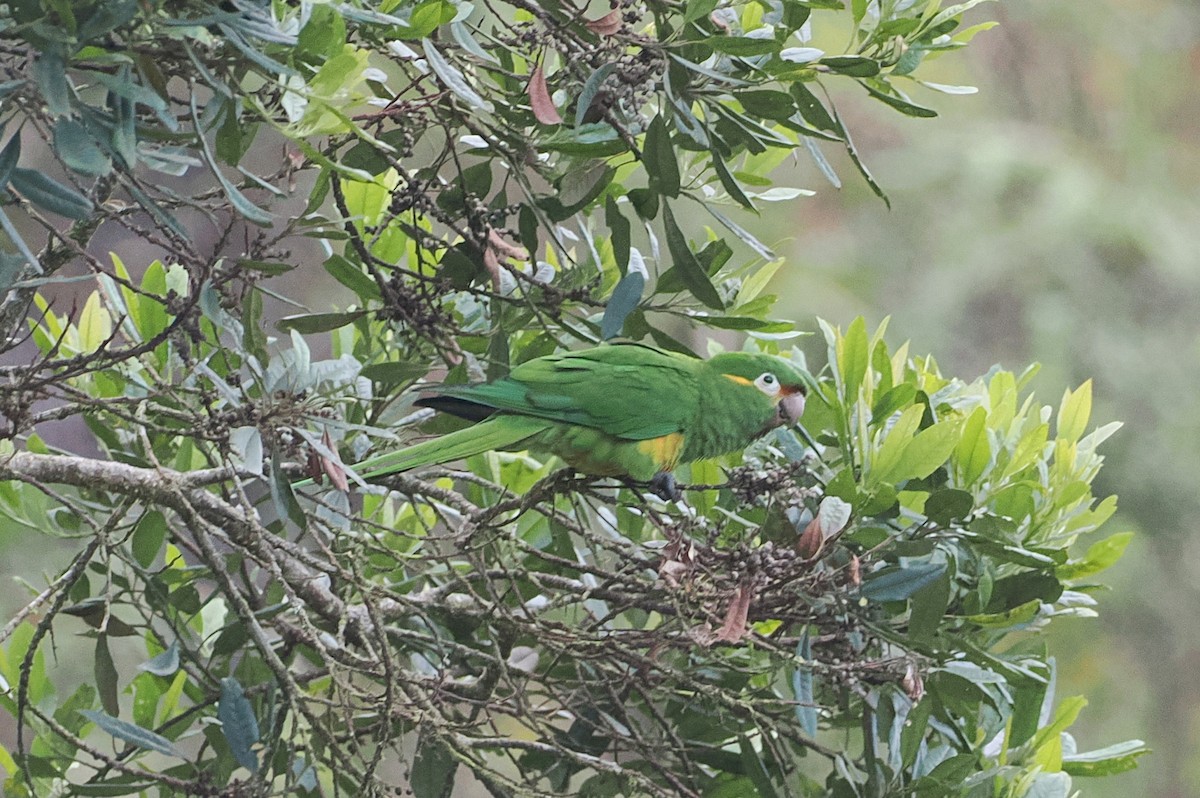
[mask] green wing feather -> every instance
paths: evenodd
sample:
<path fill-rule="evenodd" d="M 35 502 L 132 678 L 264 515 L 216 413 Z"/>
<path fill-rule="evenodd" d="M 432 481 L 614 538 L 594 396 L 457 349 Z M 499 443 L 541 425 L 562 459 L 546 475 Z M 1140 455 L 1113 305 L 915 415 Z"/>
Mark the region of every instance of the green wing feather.
<path fill-rule="evenodd" d="M 353 470 L 364 480 L 405 471 L 420 467 L 454 461 L 492 450 L 513 448 L 548 428 L 546 422 L 533 416 L 497 416 L 466 428 L 392 452 L 385 453 L 356 464 Z"/>
<path fill-rule="evenodd" d="M 696 376 L 698 361 L 638 345 L 610 345 L 577 352 L 538 358 L 517 366 L 507 378 L 484 384 L 441 387 L 439 394 L 512 414 L 595 428 L 623 440 L 648 440 L 683 430 L 695 415 L 699 404 L 699 388 Z"/>

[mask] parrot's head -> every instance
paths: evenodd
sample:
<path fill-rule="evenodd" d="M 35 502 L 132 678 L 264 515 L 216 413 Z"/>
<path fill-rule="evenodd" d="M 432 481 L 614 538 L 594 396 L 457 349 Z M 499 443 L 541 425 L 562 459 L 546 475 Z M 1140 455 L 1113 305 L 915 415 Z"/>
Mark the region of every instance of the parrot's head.
<path fill-rule="evenodd" d="M 709 366 L 725 378 L 760 391 L 774 407 L 775 415 L 768 427 L 790 425 L 796 423 L 803 413 L 809 384 L 812 380 L 793 364 L 778 357 L 761 353 L 727 352 L 715 356 L 708 361 Z"/>

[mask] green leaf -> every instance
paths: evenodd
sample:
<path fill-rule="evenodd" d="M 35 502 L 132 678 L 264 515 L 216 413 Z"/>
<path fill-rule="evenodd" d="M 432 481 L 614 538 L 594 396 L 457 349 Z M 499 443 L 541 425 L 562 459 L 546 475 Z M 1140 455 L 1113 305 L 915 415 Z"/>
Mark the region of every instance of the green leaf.
<path fill-rule="evenodd" d="M 1061 746 L 1060 735 L 1073 724 L 1082 710 L 1089 703 L 1084 696 L 1074 696 L 1061 701 L 1052 721 L 1044 727 L 1039 729 L 1033 740 L 1031 745 L 1039 762 L 1048 766 L 1048 770 L 1057 770 L 1061 765 Z M 1044 759 L 1043 754 L 1044 750 L 1053 746 L 1058 746 L 1057 761 L 1048 761 Z"/>
<path fill-rule="evenodd" d="M 96 143 L 94 138 L 81 124 L 70 118 L 62 118 L 55 124 L 53 136 L 54 149 L 67 167 L 77 172 L 90 175 L 103 175 L 111 171 L 111 161 Z"/>
<path fill-rule="evenodd" d="M 907 479 L 922 479 L 928 476 L 947 461 L 960 439 L 960 421 L 956 418 L 937 423 L 918 433 L 905 449 L 892 474 L 892 479 L 886 481 L 899 481 Z"/>
<path fill-rule="evenodd" d="M 367 365 L 361 369 L 360 375 L 375 382 L 386 384 L 397 385 L 413 381 L 426 375 L 430 370 L 427 364 L 415 362 L 392 361 Z"/>
<path fill-rule="evenodd" d="M 447 61 L 429 38 L 422 38 L 422 47 L 429 65 L 442 83 L 470 106 L 478 110 L 493 111 L 494 107 L 490 102 L 481 97 L 467 81 L 463 73 Z"/>
<path fill-rule="evenodd" d="M 1042 603 L 1040 599 L 1034 598 L 1007 611 L 996 613 L 984 613 L 965 616 L 966 620 L 981 626 L 992 628 L 1006 628 L 1029 623 L 1037 617 Z"/>
<path fill-rule="evenodd" d="M 775 90 L 755 90 L 737 92 L 733 95 L 748 113 L 767 119 L 777 121 L 784 121 L 790 119 L 797 111 L 796 101 L 792 95 L 786 92 Z"/>
<path fill-rule="evenodd" d="M 118 674 L 108 644 L 108 635 L 103 633 L 98 635 L 94 654 L 94 676 L 96 685 L 102 705 L 109 714 L 115 716 L 119 713 L 118 686 Z"/>
<path fill-rule="evenodd" d="M 814 692 L 813 670 L 811 666 L 806 664 L 797 664 L 793 671 L 791 683 L 796 704 L 796 714 L 801 727 L 810 738 L 815 738 L 818 730 L 818 717 Z M 796 658 L 803 663 L 808 663 L 812 660 L 810 628 L 806 626 L 797 646 Z"/>
<path fill-rule="evenodd" d="M 11 177 L 11 187 L 38 206 L 64 217 L 77 220 L 85 218 L 91 214 L 94 207 L 92 202 L 86 197 L 47 176 L 43 171 L 18 167 L 14 167 Z"/>
<path fill-rule="evenodd" d="M 138 669 L 159 676 L 169 676 L 178 671 L 180 663 L 179 644 L 176 640 L 165 650 L 151 659 L 140 664 Z"/>
<path fill-rule="evenodd" d="M 156 112 L 166 112 L 169 107 L 166 101 L 153 90 L 134 82 L 129 71 L 124 71 L 115 75 L 94 71 L 86 71 L 82 73 L 89 82 L 96 83 L 103 86 L 113 93 L 134 103 L 142 105 Z"/>
<path fill-rule="evenodd" d="M 979 406 L 974 409 L 965 423 L 960 440 L 955 446 L 954 459 L 957 466 L 962 484 L 969 487 L 975 484 L 984 473 L 991 461 L 991 449 L 986 426 L 987 414 L 985 407 Z"/>
<path fill-rule="evenodd" d="M 305 314 L 283 317 L 276 324 L 276 328 L 285 333 L 294 330 L 302 334 L 311 334 L 335 330 L 353 323 L 366 315 L 367 311 L 360 311 Z"/>
<path fill-rule="evenodd" d="M 832 71 L 849 76 L 863 78 L 872 77 L 880 73 L 880 63 L 874 59 L 861 56 L 833 56 L 821 58 L 821 63 Z"/>
<path fill-rule="evenodd" d="M 810 124 L 822 130 L 840 132 L 840 126 L 821 102 L 802 82 L 796 81 L 790 85 L 789 90 L 796 102 L 801 116 Z"/>
<path fill-rule="evenodd" d="M 131 547 L 134 558 L 143 568 L 149 568 L 154 562 L 165 541 L 168 530 L 166 520 L 162 513 L 156 510 L 150 510 L 143 515 L 135 528 L 131 538 Z"/>
<path fill-rule="evenodd" d="M 606 198 L 605 209 L 605 224 L 608 226 L 615 259 L 618 269 L 623 276 L 627 273 L 630 260 L 631 246 L 631 226 L 629 220 L 623 216 L 614 197 L 610 195 Z"/>
<path fill-rule="evenodd" d="M 613 127 L 606 122 L 586 124 L 572 128 L 556 128 L 553 134 L 541 139 L 539 143 L 542 149 L 570 154 L 600 157 L 615 155 L 626 151 L 627 146 Z"/>
<path fill-rule="evenodd" d="M 607 77 L 617 70 L 617 63 L 605 63 L 598 67 L 585 81 L 576 103 L 574 124 L 575 128 L 584 128 L 585 120 L 596 96 Z"/>
<path fill-rule="evenodd" d="M 772 38 L 756 38 L 718 35 L 710 37 L 702 42 L 717 52 L 735 56 L 744 57 L 770 54 L 779 52 L 782 48 L 782 43 Z"/>
<path fill-rule="evenodd" d="M 1112 535 L 1091 545 L 1082 559 L 1069 562 L 1058 567 L 1055 572 L 1058 578 L 1064 580 L 1075 580 L 1092 576 L 1105 570 L 1115 564 L 1123 555 L 1127 546 L 1132 541 L 1134 534 L 1131 530 Z"/>
<path fill-rule="evenodd" d="M 1072 776 L 1088 777 L 1113 775 L 1137 768 L 1137 758 L 1152 752 L 1145 743 L 1137 738 L 1095 750 L 1073 754 L 1065 754 L 1062 759 L 1062 770 Z"/>
<path fill-rule="evenodd" d="M 11 136 L 8 142 L 0 153 L 0 191 L 7 187 L 20 157 L 21 147 L 21 137 L 19 131 Z"/>
<path fill-rule="evenodd" d="M 277 514 L 281 519 L 288 518 L 302 530 L 307 527 L 307 519 L 297 500 L 285 473 L 279 465 L 279 456 L 273 452 L 269 462 L 269 481 L 271 497 Z"/>
<path fill-rule="evenodd" d="M 738 737 L 742 767 L 754 785 L 756 791 L 761 798 L 777 798 L 778 794 L 760 754 L 754 750 L 753 745 L 747 735 L 743 734 Z"/>
<path fill-rule="evenodd" d="M 637 306 L 641 299 L 645 284 L 645 276 L 640 272 L 635 270 L 629 272 L 619 281 L 607 303 L 601 323 L 601 340 L 608 340 L 617 336 L 621 333 L 626 318 Z"/>
<path fill-rule="evenodd" d="M 931 640 L 938 631 L 948 606 L 951 594 L 951 582 L 948 571 L 941 576 L 914 593 L 911 598 L 911 605 L 908 628 L 908 636 L 914 640 Z"/>
<path fill-rule="evenodd" d="M 906 600 L 919 590 L 937 580 L 946 570 L 946 563 L 917 562 L 904 565 L 889 566 L 866 576 L 861 587 L 861 595 L 871 600 L 879 602 Z"/>
<path fill-rule="evenodd" d="M 842 383 L 844 400 L 848 405 L 858 400 L 859 390 L 869 364 L 869 347 L 864 318 L 860 315 L 853 320 L 838 347 L 838 368 Z"/>
<path fill-rule="evenodd" d="M 257 773 L 259 768 L 258 755 L 252 748 L 260 739 L 258 722 L 251 704 L 245 695 L 241 685 L 234 677 L 221 678 L 221 693 L 218 705 L 218 718 L 221 723 L 223 735 L 228 743 L 233 754 L 238 763 L 253 773 Z"/>
<path fill-rule="evenodd" d="M 358 265 L 340 254 L 334 254 L 325 261 L 323 265 L 326 271 L 339 282 L 354 292 L 357 297 L 364 302 L 381 299 L 380 288 L 373 278 Z"/>
<path fill-rule="evenodd" d="M 667 197 L 677 197 L 680 191 L 681 181 L 678 163 L 663 116 L 659 113 L 652 121 L 648 128 L 644 141 L 643 155 L 651 189 Z"/>
<path fill-rule="evenodd" d="M 705 271 L 690 248 L 684 235 L 678 226 L 669 206 L 663 203 L 663 218 L 668 247 L 679 275 L 684 284 L 694 296 L 707 306 L 717 309 L 724 309 L 724 303 Z"/>
<path fill-rule="evenodd" d="M 1073 442 L 1078 441 L 1083 435 L 1090 417 L 1092 405 L 1092 382 L 1089 378 L 1075 392 L 1066 389 L 1058 412 L 1056 437 L 1061 440 L 1065 440 Z"/>
<path fill-rule="evenodd" d="M 741 205 L 749 210 L 756 211 L 755 207 L 731 173 L 718 152 L 714 149 L 711 153 L 711 163 L 722 185 L 730 196 Z"/>
<path fill-rule="evenodd" d="M 933 118 L 938 116 L 937 112 L 931 109 L 919 106 L 897 96 L 885 92 L 863 81 L 859 82 L 869 93 L 873 97 L 896 109 L 905 115 L 922 118 Z"/>
<path fill-rule="evenodd" d="M 73 93 L 66 72 L 66 64 L 62 55 L 56 51 L 48 50 L 41 53 L 32 66 L 31 73 L 39 88 L 49 110 L 54 116 L 64 116 L 71 113 L 71 99 Z"/>
<path fill-rule="evenodd" d="M 180 753 L 168 739 L 158 734 L 132 723 L 126 722 L 103 712 L 92 710 L 81 710 L 80 713 L 113 737 L 120 739 L 137 747 L 171 756 L 180 757 Z"/>
<path fill-rule="evenodd" d="M 924 513 L 929 520 L 939 526 L 945 527 L 958 520 L 966 518 L 974 508 L 974 498 L 971 493 L 962 490 L 946 488 L 934 491 L 925 502 Z"/>
<path fill-rule="evenodd" d="M 414 798 L 447 798 L 460 763 L 436 735 L 429 732 L 427 727 L 422 727 L 410 773 L 410 785 Z"/>
<path fill-rule="evenodd" d="M 898 481 L 899 465 L 904 452 L 913 439 L 924 413 L 924 406 L 914 405 L 905 409 L 883 439 L 882 443 L 874 454 L 867 475 L 866 485 L 870 486 L 882 482 L 893 482 Z"/>
<path fill-rule="evenodd" d="M 885 206 L 890 209 L 890 200 L 862 160 L 849 133 L 842 124 L 840 117 L 835 117 L 838 133 L 842 136 L 847 154 L 865 181 L 875 194 L 885 202 Z"/>

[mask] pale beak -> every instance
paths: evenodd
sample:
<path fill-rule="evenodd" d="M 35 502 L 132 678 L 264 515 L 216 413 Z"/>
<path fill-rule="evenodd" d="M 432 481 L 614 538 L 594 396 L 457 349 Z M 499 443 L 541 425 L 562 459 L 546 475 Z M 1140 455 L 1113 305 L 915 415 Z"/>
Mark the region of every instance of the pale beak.
<path fill-rule="evenodd" d="M 805 392 L 801 389 L 786 393 L 780 401 L 778 406 L 781 422 L 785 425 L 791 425 L 796 423 L 803 414 L 805 406 Z"/>

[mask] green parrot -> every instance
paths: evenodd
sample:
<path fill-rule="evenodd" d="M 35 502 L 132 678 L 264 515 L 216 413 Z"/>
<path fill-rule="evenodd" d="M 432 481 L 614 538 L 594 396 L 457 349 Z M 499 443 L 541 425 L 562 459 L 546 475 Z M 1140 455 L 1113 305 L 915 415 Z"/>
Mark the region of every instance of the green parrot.
<path fill-rule="evenodd" d="M 738 451 L 773 428 L 797 422 L 803 411 L 807 391 L 805 375 L 793 365 L 775 356 L 741 352 L 721 353 L 706 361 L 661 351 L 641 344 L 623 343 L 540 357 L 515 366 L 507 377 L 485 383 L 440 386 L 435 394 L 421 398 L 417 404 L 477 422 L 470 427 L 356 464 L 355 470 L 364 480 L 451 461 L 492 450 L 528 450 L 556 455 L 577 471 L 590 475 L 628 478 L 647 483 L 664 499 L 680 497 L 671 472 L 677 465 Z"/>

